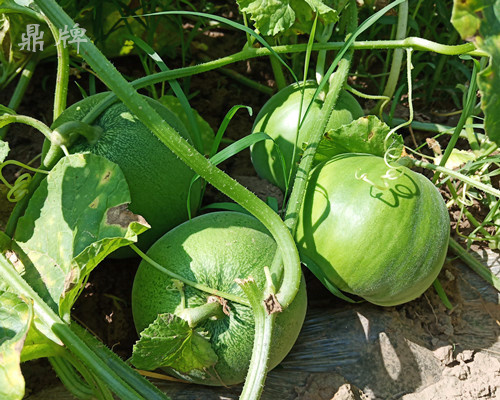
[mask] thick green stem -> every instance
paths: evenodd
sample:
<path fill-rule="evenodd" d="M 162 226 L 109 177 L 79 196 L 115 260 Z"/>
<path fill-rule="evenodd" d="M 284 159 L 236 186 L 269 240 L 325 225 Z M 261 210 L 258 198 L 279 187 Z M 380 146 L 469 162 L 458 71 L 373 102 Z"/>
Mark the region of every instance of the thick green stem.
<path fill-rule="evenodd" d="M 102 360 L 122 379 L 136 389 L 138 393 L 148 400 L 151 399 L 166 399 L 165 395 L 161 391 L 151 384 L 135 370 L 128 365 L 100 341 L 77 323 L 73 322 L 70 326 L 71 330 Z"/>
<path fill-rule="evenodd" d="M 310 135 L 306 140 L 306 148 L 299 164 L 291 195 L 288 202 L 287 209 L 284 220 L 293 235 L 295 231 L 298 217 L 305 191 L 308 176 L 310 172 L 317 147 L 323 136 L 338 98 L 347 78 L 353 51 L 351 47 L 349 50 L 345 47 L 345 52 L 338 55 L 331 66 L 337 65 L 337 72 L 331 76 L 331 83 L 321 112 L 322 118 L 315 121 L 315 124 L 310 131 Z M 348 31 L 350 35 L 356 30 L 357 18 L 357 9 L 354 3 L 350 2 L 345 11 L 348 15 L 349 20 L 348 25 Z"/>
<path fill-rule="evenodd" d="M 293 185 L 293 189 L 288 202 L 287 209 L 284 220 L 290 231 L 294 234 L 300 209 L 305 192 L 308 177 L 311 170 L 313 161 L 318 145 L 322 138 L 327 126 L 328 121 L 337 101 L 339 95 L 345 83 L 349 70 L 352 54 L 351 50 L 338 64 L 338 69 L 334 76 L 324 103 L 322 107 L 322 114 L 323 118 L 316 121 L 315 126 L 310 130 L 311 136 L 306 139 L 307 145 L 298 167 L 296 177 Z"/>
<path fill-rule="evenodd" d="M 247 376 L 245 382 L 243 390 L 240 396 L 240 400 L 254 400 L 259 399 L 263 389 L 267 372 L 267 368 L 271 346 L 272 335 L 274 326 L 274 321 L 276 317 L 276 313 L 267 313 L 263 302 L 264 298 L 264 294 L 257 286 L 253 279 L 239 280 L 238 283 L 248 298 L 254 312 L 255 332 L 252 356 Z"/>
<path fill-rule="evenodd" d="M 177 313 L 178 316 L 188 322 L 189 327 L 194 328 L 200 323 L 210 318 L 214 317 L 218 319 L 224 318 L 225 314 L 223 312 L 221 304 L 217 301 L 213 301 L 194 308 L 185 308 Z"/>
<path fill-rule="evenodd" d="M 45 21 L 46 21 L 56 44 L 57 54 L 57 70 L 53 114 L 53 120 L 54 122 L 66 108 L 67 97 L 69 77 L 69 52 L 64 43 L 60 39 L 60 32 L 52 23 L 49 19 L 44 16 Z"/>
<path fill-rule="evenodd" d="M 84 400 L 95 398 L 94 393 L 91 387 L 82 380 L 81 377 L 77 376 L 71 364 L 66 360 L 62 358 L 56 357 L 50 357 L 49 361 L 56 374 L 60 380 L 69 392 L 74 396 L 79 399 Z"/>
<path fill-rule="evenodd" d="M 266 48 L 246 48 L 246 49 L 228 56 L 212 61 L 207 62 L 197 65 L 153 74 L 143 78 L 138 79 L 132 83 L 135 88 L 141 88 L 156 83 L 160 83 L 166 80 L 176 79 L 213 70 L 230 64 L 258 57 L 268 56 L 272 55 L 271 51 Z M 488 57 L 488 54 L 476 49 L 473 43 L 469 43 L 458 45 L 445 45 L 420 38 L 410 37 L 403 40 L 365 41 L 355 41 L 352 45 L 353 50 L 361 50 L 411 48 L 414 50 L 428 51 L 451 56 L 467 54 L 484 57 Z M 307 50 L 307 44 L 297 44 L 291 45 L 272 46 L 273 51 L 278 54 L 291 53 L 301 53 Z M 319 43 L 313 44 L 312 51 L 329 50 L 341 50 L 344 46 L 346 42 L 330 42 L 323 44 Z"/>
<path fill-rule="evenodd" d="M 98 126 L 94 126 L 80 121 L 70 121 L 62 124 L 53 130 L 50 138 L 51 146 L 55 146 L 59 147 L 63 146 L 69 147 L 81 136 L 85 137 L 90 144 L 95 144 L 103 134 L 102 128 Z M 45 159 L 44 164 L 52 164 L 54 161 Z"/>

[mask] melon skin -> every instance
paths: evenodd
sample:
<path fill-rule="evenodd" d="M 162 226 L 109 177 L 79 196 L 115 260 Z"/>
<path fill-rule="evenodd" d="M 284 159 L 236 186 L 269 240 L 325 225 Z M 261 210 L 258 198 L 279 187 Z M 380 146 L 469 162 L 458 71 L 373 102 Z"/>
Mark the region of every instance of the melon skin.
<path fill-rule="evenodd" d="M 165 267 L 190 280 L 203 283 L 215 289 L 246 297 L 235 280 L 253 277 L 261 289 L 265 286 L 264 266 L 270 266 L 276 250 L 276 244 L 264 226 L 256 219 L 248 215 L 235 212 L 216 212 L 197 217 L 178 226 L 166 234 L 149 249 L 148 256 Z M 230 315 L 220 320 L 207 320 L 200 327 L 209 334 L 211 344 L 219 359 L 214 369 L 205 371 L 194 370 L 187 374 L 166 368 L 168 373 L 194 383 L 209 385 L 232 385 L 244 382 L 252 354 L 254 335 L 254 317 L 250 307 L 228 301 Z M 174 313 L 181 310 L 181 297 L 178 291 L 168 289 L 174 287 L 173 280 L 142 261 L 135 277 L 132 292 L 132 309 L 135 326 L 139 333 L 155 320 L 160 313 Z M 274 368 L 288 353 L 297 339 L 304 320 L 307 306 L 307 299 L 304 278 L 298 293 L 289 307 L 277 316 L 272 342 L 269 368 Z M 205 304 L 210 295 L 184 285 L 187 307 L 193 307 Z"/>
<path fill-rule="evenodd" d="M 317 166 L 311 173 L 299 219 L 296 235 L 297 246 L 303 258 L 311 260 L 319 269 L 320 274 L 342 291 L 359 296 L 372 303 L 383 306 L 392 306 L 410 301 L 420 296 L 438 276 L 446 257 L 450 230 L 450 222 L 447 208 L 438 190 L 426 177 L 400 165 L 391 173 L 399 176 L 393 180 L 384 178 L 389 169 L 382 158 L 370 155 L 346 154 L 332 159 Z"/>
<path fill-rule="evenodd" d="M 285 191 L 285 181 L 282 167 L 276 145 L 278 146 L 285 160 L 287 175 L 290 170 L 292 162 L 298 164 L 302 150 L 302 144 L 308 135 L 309 129 L 313 128 L 317 119 L 321 118 L 321 107 L 323 103 L 316 99 L 305 119 L 297 141 L 297 149 L 295 157 L 292 161 L 293 150 L 296 140 L 301 98 L 302 96 L 301 86 L 295 83 L 278 92 L 267 101 L 258 114 L 253 125 L 252 132 L 265 132 L 275 141 L 267 140 L 256 143 L 250 147 L 252 163 L 259 177 L 267 180 Z M 355 98 L 346 91 L 342 91 L 340 94 L 327 126 L 327 131 L 350 123 L 354 120 L 363 116 L 363 110 Z M 312 99 L 317 87 L 316 83 L 312 81 L 306 81 L 301 115 L 304 115 L 308 105 Z"/>
<path fill-rule="evenodd" d="M 188 219 L 187 198 L 190 182 L 194 173 L 143 124 L 133 115 L 123 103 L 117 102 L 106 109 L 93 123 L 104 130 L 96 144 L 89 144 L 85 138 L 81 137 L 69 148 L 70 153 L 88 152 L 102 156 L 119 165 L 129 186 L 131 199 L 129 210 L 144 217 L 152 227 L 139 236 L 137 246 L 144 252 L 164 233 Z M 89 97 L 71 106 L 54 122 L 52 129 L 66 122 L 83 119 L 94 106 L 110 93 L 101 93 Z M 162 117 L 171 126 L 185 139 L 192 142 L 189 133 L 178 117 L 164 106 L 155 100 L 145 97 L 148 102 Z M 201 186 L 195 183 L 191 192 L 191 213 L 195 216 L 201 194 Z M 113 252 L 110 257 L 119 258 L 136 256 L 135 252 L 126 247 Z"/>

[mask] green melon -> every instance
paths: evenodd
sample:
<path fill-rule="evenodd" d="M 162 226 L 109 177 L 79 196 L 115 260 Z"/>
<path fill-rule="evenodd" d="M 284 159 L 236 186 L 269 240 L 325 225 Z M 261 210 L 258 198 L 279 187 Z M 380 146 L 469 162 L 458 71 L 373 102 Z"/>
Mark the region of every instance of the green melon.
<path fill-rule="evenodd" d="M 152 228 L 139 236 L 138 246 L 145 251 L 155 241 L 167 231 L 188 219 L 187 198 L 190 183 L 194 173 L 179 159 L 147 128 L 131 113 L 123 103 L 117 102 L 106 109 L 93 124 L 103 128 L 103 134 L 95 144 L 90 144 L 82 137 L 69 149 L 71 153 L 88 152 L 102 156 L 119 165 L 123 172 L 129 186 L 131 198 L 130 211 L 143 216 Z M 53 125 L 53 129 L 65 122 L 82 119 L 98 103 L 109 93 L 101 93 L 89 97 L 73 105 L 63 112 Z M 191 142 L 189 134 L 185 127 L 173 113 L 157 101 L 146 97 L 151 106 L 162 116 L 165 121 L 180 133 L 182 137 Z M 200 185 L 195 185 L 191 193 L 191 212 L 195 215 L 200 196 Z M 112 254 L 116 257 L 130 256 L 136 254 L 128 249 L 121 249 Z"/>
<path fill-rule="evenodd" d="M 180 225 L 166 234 L 151 247 L 147 255 L 164 267 L 188 279 L 225 292 L 245 296 L 235 280 L 253 277 L 261 289 L 265 286 L 264 266 L 271 266 L 277 245 L 262 224 L 249 215 L 233 212 L 216 212 L 197 217 Z M 245 378 L 251 357 L 254 337 L 254 320 L 252 308 L 229 301 L 230 314 L 222 319 L 205 321 L 200 327 L 209 334 L 211 345 L 219 359 L 213 370 L 193 370 L 187 374 L 169 369 L 170 373 L 192 382 L 210 385 L 230 385 L 242 382 Z M 138 332 L 142 331 L 162 313 L 173 313 L 181 311 L 181 297 L 178 291 L 168 289 L 173 287 L 172 279 L 158 271 L 144 261 L 140 265 L 134 281 L 132 293 L 132 307 L 134 322 Z M 289 307 L 277 316 L 272 343 L 269 367 L 273 368 L 285 357 L 296 340 L 304 320 L 307 302 L 305 284 L 303 280 L 298 294 Z M 210 294 L 185 286 L 186 303 L 188 307 L 195 307 L 206 303 Z"/>
<path fill-rule="evenodd" d="M 289 173 L 296 139 L 302 93 L 300 84 L 292 84 L 271 97 L 259 112 L 253 125 L 252 132 L 264 132 L 276 141 L 268 140 L 256 143 L 251 148 L 251 160 L 258 175 L 284 190 L 285 184 L 282 165 L 280 161 L 279 154 L 275 147 L 278 146 L 284 158 L 287 174 Z M 328 123 L 327 130 L 334 129 L 349 123 L 363 115 L 363 110 L 355 98 L 346 92 L 342 91 Z M 299 163 L 303 140 L 308 134 L 308 129 L 314 126 L 314 121 L 321 117 L 322 101 L 316 100 L 307 115 L 300 133 L 297 143 L 298 148 L 293 163 Z M 309 81 L 306 84 L 301 116 L 305 113 L 306 109 L 314 94 L 317 86 L 315 82 Z"/>
<path fill-rule="evenodd" d="M 447 252 L 450 228 L 449 214 L 442 198 L 435 186 L 424 176 L 400 165 L 392 171 L 379 156 L 346 154 L 320 164 L 312 171 L 300 215 L 296 235 L 297 246 L 303 258 L 313 263 L 313 272 L 345 292 L 357 295 L 375 304 L 386 306 L 397 305 L 417 298 L 429 287 L 439 274 Z"/>

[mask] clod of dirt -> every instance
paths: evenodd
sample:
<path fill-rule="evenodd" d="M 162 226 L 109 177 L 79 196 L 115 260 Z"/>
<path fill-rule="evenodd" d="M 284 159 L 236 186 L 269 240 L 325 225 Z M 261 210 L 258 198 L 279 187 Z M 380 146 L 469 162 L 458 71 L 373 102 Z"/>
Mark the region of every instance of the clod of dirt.
<path fill-rule="evenodd" d="M 468 364 L 463 361 L 452 367 L 446 368 L 443 372 L 443 378 L 438 382 L 429 386 L 418 393 L 414 393 L 403 396 L 402 400 L 454 400 L 458 399 L 463 400 L 496 399 L 500 394 L 500 361 L 486 353 L 482 352 L 475 354 L 473 364 L 471 359 Z"/>
<path fill-rule="evenodd" d="M 349 383 L 341 376 L 335 373 L 315 373 L 308 376 L 305 387 L 296 387 L 297 396 L 295 400 L 366 400 L 368 399 L 359 388 L 354 385 Z"/>

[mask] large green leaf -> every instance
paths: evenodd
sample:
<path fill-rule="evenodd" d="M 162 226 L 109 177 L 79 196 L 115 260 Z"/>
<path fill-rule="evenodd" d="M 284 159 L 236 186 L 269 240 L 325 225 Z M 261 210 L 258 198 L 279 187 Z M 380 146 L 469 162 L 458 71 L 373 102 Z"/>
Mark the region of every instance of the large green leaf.
<path fill-rule="evenodd" d="M 218 361 L 218 357 L 213 350 L 209 341 L 203 334 L 192 329 L 185 320 L 172 314 L 160 314 L 154 322 L 140 334 L 140 339 L 134 346 L 131 362 L 134 366 L 140 369 L 152 370 L 163 367 L 169 367 L 181 372 L 188 372 L 194 369 L 198 369 L 202 370 L 211 367 Z"/>
<path fill-rule="evenodd" d="M 61 159 L 35 192 L 30 200 L 25 215 L 20 219 L 14 236 L 15 242 L 12 249 L 17 251 L 25 269 L 24 277 L 28 282 L 49 305 L 63 317 L 67 318 L 84 280 L 95 266 L 106 256 L 118 248 L 136 241 L 137 235 L 149 227 L 143 218 L 128 211 L 126 206 L 130 201 L 128 186 L 122 172 L 118 166 L 102 157 L 90 154 L 75 154 Z"/>
<path fill-rule="evenodd" d="M 500 118 L 497 113 L 500 108 L 500 19 L 500 0 L 455 0 L 451 21 L 463 39 L 475 42 L 477 47 L 487 52 L 490 56 L 490 62 L 487 68 L 482 71 L 478 74 L 478 84 L 482 97 L 482 106 L 485 116 L 485 129 L 488 136 L 491 140 L 500 145 Z"/>
<path fill-rule="evenodd" d="M 265 36 L 274 36 L 289 29 L 297 22 L 304 26 L 304 17 L 309 17 L 311 21 L 314 19 L 314 13 L 318 13 L 322 20 L 325 24 L 336 22 L 338 18 L 336 10 L 330 7 L 321 0 L 236 0 L 239 6 L 241 11 L 249 14 L 259 32 Z"/>
<path fill-rule="evenodd" d="M 30 324 L 33 315 L 31 306 L 20 299 L 17 295 L 7 292 L 0 292 L 0 399 L 10 400 L 23 399 L 25 390 L 25 384 L 20 365 L 20 355 Z"/>
<path fill-rule="evenodd" d="M 364 153 L 377 155 L 382 157 L 388 148 L 392 149 L 390 154 L 401 155 L 403 148 L 403 138 L 398 134 L 394 133 L 387 138 L 390 130 L 389 126 L 380 120 L 376 116 L 370 115 L 352 121 L 351 123 L 329 131 L 325 134 L 318 147 L 315 157 L 315 161 L 320 162 L 327 160 L 336 155 L 347 153 Z"/>

